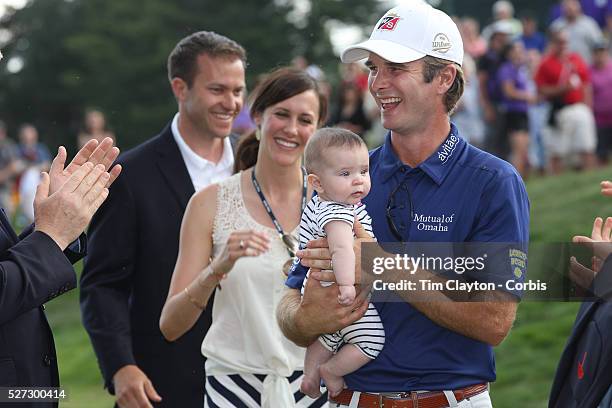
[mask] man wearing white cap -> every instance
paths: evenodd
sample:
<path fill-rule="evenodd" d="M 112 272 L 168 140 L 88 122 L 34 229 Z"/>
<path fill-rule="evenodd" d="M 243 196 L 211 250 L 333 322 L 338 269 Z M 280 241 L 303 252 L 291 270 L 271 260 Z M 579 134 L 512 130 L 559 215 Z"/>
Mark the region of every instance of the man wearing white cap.
<path fill-rule="evenodd" d="M 511 242 L 514 256 L 524 257 L 528 240 L 529 204 L 522 180 L 509 164 L 468 144 L 448 118 L 463 90 L 464 82 L 462 70 L 463 48 L 459 31 L 449 16 L 419 1 L 411 1 L 390 10 L 378 21 L 369 40 L 348 48 L 341 56 L 344 63 L 366 58 L 369 71 L 369 88 L 380 109 L 383 126 L 388 130 L 385 143 L 370 153 L 371 192 L 364 200 L 372 217 L 374 232 L 379 242 Z M 492 348 L 504 339 L 513 323 L 520 292 L 504 290 L 470 292 L 468 302 L 436 301 L 431 298 L 416 303 L 414 291 L 395 292 L 396 302 L 375 302 L 387 334 L 385 347 L 377 358 L 344 378 L 347 388 L 331 399 L 333 407 L 402 407 L 491 407 L 487 384 L 495 380 L 495 367 Z M 307 249 L 297 253 L 303 260 L 291 272 L 286 283 L 289 289 L 277 310 L 278 321 L 285 335 L 297 344 L 308 345 L 321 333 L 333 332 L 360 318 L 368 304 L 361 299 L 349 306 L 338 305 L 336 286 L 323 287 L 314 280 L 333 280 L 333 274 L 317 270 L 331 268 L 328 252 L 321 241 L 311 241 Z M 495 264 L 493 273 L 477 275 L 477 279 L 495 282 L 524 279 L 524 270 L 510 267 L 510 259 Z M 396 281 L 413 279 L 429 272 L 420 270 L 414 275 L 401 271 L 385 271 L 385 278 Z M 299 291 L 307 267 L 312 268 L 303 299 Z M 443 293 L 435 293 L 435 299 L 442 299 Z M 463 275 L 468 281 L 475 277 Z"/>

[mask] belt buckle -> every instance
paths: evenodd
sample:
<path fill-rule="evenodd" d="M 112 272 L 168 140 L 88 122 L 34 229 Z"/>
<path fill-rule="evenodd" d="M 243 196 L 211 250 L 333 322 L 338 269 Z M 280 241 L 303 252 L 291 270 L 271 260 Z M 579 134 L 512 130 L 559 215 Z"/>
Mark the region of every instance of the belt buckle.
<path fill-rule="evenodd" d="M 378 396 L 379 408 L 384 408 L 385 406 L 384 399 L 389 399 L 398 400 L 406 398 L 410 398 L 411 394 L 412 393 L 400 392 L 384 392 L 386 393 L 382 393 L 378 394 Z"/>
<path fill-rule="evenodd" d="M 385 393 L 380 393 L 379 395 L 386 398 L 395 399 L 400 399 L 405 398 L 410 396 L 410 393 L 402 392 L 383 392 Z"/>

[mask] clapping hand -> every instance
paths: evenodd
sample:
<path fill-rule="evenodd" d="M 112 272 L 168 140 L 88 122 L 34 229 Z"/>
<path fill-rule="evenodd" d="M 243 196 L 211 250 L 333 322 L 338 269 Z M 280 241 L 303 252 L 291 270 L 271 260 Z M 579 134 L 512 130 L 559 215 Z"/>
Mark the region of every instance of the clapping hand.
<path fill-rule="evenodd" d="M 108 171 L 112 164 L 119 154 L 119 149 L 113 146 L 113 142 L 111 138 L 106 138 L 100 143 L 92 139 L 80 150 L 70 164 L 65 169 L 66 151 L 63 145 L 58 149 L 58 153 L 52 163 L 49 173 L 42 173 L 41 181 L 37 189 L 34 202 L 35 224 L 35 229 L 44 233 L 53 239 L 58 245 L 63 250 L 82 233 L 89 223 L 93 215 L 108 196 L 109 192 L 108 188 L 118 176 L 122 169 L 120 165 L 115 165 Z"/>
<path fill-rule="evenodd" d="M 594 222 L 591 237 L 581 236 L 573 236 L 573 242 L 582 244 L 587 246 L 592 250 L 593 254 L 591 269 L 579 263 L 573 256 L 570 260 L 570 278 L 581 288 L 587 289 L 591 287 L 594 278 L 601 268 L 605 260 L 612 252 L 612 217 L 608 217 L 605 222 L 598 216 Z"/>
<path fill-rule="evenodd" d="M 110 167 L 117 157 L 119 153 L 119 149 L 113 146 L 113 140 L 107 137 L 100 144 L 97 140 L 93 139 L 88 142 L 82 147 L 68 166 L 64 168 L 67 156 L 66 149 L 62 146 L 59 147 L 58 152 L 51 165 L 49 172 L 50 180 L 49 195 L 51 195 L 60 189 L 63 184 L 75 173 L 75 171 L 88 162 L 92 163 L 95 166 L 99 164 L 104 165 L 104 171 L 108 172 L 110 176 L 106 186 L 108 188 L 117 177 L 121 171 L 121 165 L 116 165 L 109 171 Z"/>

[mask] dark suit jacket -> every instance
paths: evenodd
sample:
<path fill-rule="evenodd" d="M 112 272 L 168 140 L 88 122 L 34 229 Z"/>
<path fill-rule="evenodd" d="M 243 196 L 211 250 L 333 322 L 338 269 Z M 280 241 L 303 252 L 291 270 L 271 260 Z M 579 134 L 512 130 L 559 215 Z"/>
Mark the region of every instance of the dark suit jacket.
<path fill-rule="evenodd" d="M 204 391 L 204 359 L 200 351 L 201 343 L 211 323 L 211 307 L 207 308 L 192 329 L 172 344 L 164 339 L 159 328 L 160 314 L 166 299 L 178 251 L 181 221 L 187 204 L 195 190 L 169 125 L 161 134 L 122 155 L 118 161 L 123 167 L 122 174 L 111 187 L 109 197 L 96 214 L 89 228 L 89 252 L 81 278 L 81 306 L 83 321 L 92 341 L 107 388 L 114 393 L 112 379 L 117 370 L 128 364 L 135 364 L 146 373 L 163 400 L 158 406 L 171 407 L 202 407 Z"/>
<path fill-rule="evenodd" d="M 76 277 L 71 262 L 76 262 L 80 256 L 67 250 L 64 254 L 54 241 L 46 234 L 28 229 L 18 238 L 2 211 L 0 216 L 0 387 L 20 386 L 55 387 L 59 386 L 59 377 L 54 344 L 52 334 L 43 310 L 43 304 L 76 286 Z M 52 403 L 25 403 L 11 404 L 5 403 L 0 406 L 31 407 L 41 407 L 58 406 Z"/>
<path fill-rule="evenodd" d="M 573 329 L 559 363 L 551 391 L 549 403 L 550 408 L 596 408 L 612 384 L 612 284 L 612 258 L 609 257 L 595 279 L 594 286 L 601 288 L 595 292 L 602 298 L 592 302 L 583 302 L 576 318 Z"/>

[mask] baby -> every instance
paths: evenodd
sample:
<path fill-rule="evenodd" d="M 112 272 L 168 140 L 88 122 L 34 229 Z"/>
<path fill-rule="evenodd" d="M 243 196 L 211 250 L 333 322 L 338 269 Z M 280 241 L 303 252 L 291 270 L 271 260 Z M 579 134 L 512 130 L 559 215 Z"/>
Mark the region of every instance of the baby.
<path fill-rule="evenodd" d="M 356 218 L 368 233 L 373 236 L 370 217 L 361 201 L 369 192 L 370 186 L 368 149 L 362 139 L 351 131 L 337 128 L 324 128 L 317 131 L 309 140 L 305 152 L 305 162 L 309 182 L 317 193 L 309 202 L 302 215 L 300 226 L 300 246 L 305 247 L 308 241 L 326 236 L 332 258 L 332 265 L 339 291 L 338 302 L 348 306 L 355 300 L 355 262 L 353 225 Z M 323 335 L 306 349 L 304 376 L 300 390 L 314 399 L 320 395 L 319 385 L 322 378 L 331 396 L 337 395 L 344 387 L 343 376 L 356 370 L 378 356 L 384 345 L 385 334 L 380 318 L 374 306 L 370 303 L 366 314 L 357 322 L 335 333 Z M 307 276 L 302 288 L 302 294 L 306 284 Z"/>

